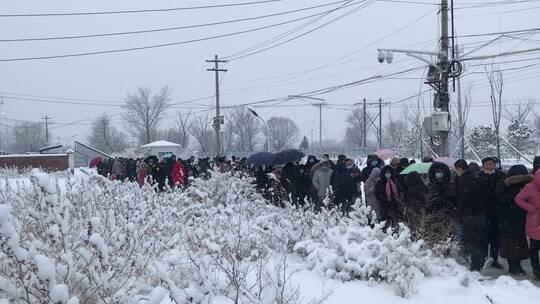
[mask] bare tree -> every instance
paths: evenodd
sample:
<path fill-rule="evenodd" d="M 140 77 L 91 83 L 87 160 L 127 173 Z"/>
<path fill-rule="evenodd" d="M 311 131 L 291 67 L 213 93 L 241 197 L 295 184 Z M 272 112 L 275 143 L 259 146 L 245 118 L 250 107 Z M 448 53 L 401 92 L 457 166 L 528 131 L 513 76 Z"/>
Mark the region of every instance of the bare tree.
<path fill-rule="evenodd" d="M 299 129 L 295 122 L 292 119 L 284 117 L 271 117 L 267 122 L 268 128 L 268 132 L 267 136 L 269 136 L 270 147 L 274 150 L 279 150 L 290 146 L 297 143 L 299 139 Z"/>
<path fill-rule="evenodd" d="M 35 122 L 22 122 L 15 125 L 12 130 L 10 143 L 9 150 L 15 153 L 35 152 L 46 145 L 45 135 L 45 131 L 42 124 Z"/>
<path fill-rule="evenodd" d="M 517 108 L 512 108 L 511 110 L 507 107 L 506 106 L 504 111 L 503 116 L 508 122 L 512 123 L 517 121 L 518 122 L 522 124 L 525 123 L 532 112 L 533 108 L 532 102 L 530 101 L 526 102 L 519 101 L 517 105 Z"/>
<path fill-rule="evenodd" d="M 409 131 L 409 124 L 404 120 L 391 120 L 386 124 L 385 129 L 386 129 L 383 138 L 386 146 L 395 149 L 397 149 L 400 145 L 402 141 L 405 136 Z"/>
<path fill-rule="evenodd" d="M 117 129 L 111 125 L 111 120 L 109 116 L 104 112 L 103 114 L 97 117 L 92 124 L 91 127 L 90 133 L 88 137 L 89 144 L 97 149 L 101 150 L 101 151 L 114 153 L 115 152 L 120 152 L 126 149 L 128 145 L 125 139 L 126 138 L 125 134 Z"/>
<path fill-rule="evenodd" d="M 231 110 L 229 114 L 229 119 L 228 119 L 232 129 L 232 132 L 236 135 L 239 142 L 239 146 L 242 151 L 254 151 L 257 144 L 257 137 L 261 131 L 261 124 L 258 120 L 247 108 L 242 107 L 238 107 Z"/>
<path fill-rule="evenodd" d="M 178 111 L 175 121 L 172 127 L 169 128 L 165 133 L 165 138 L 170 141 L 176 143 L 180 144 L 183 149 L 188 148 L 189 144 L 190 137 L 190 133 L 193 126 L 194 122 L 191 116 L 192 115 L 191 111 L 184 113 Z"/>
<path fill-rule="evenodd" d="M 364 125 L 368 125 L 369 118 L 364 124 L 364 120 L 363 111 L 359 109 L 351 110 L 351 113 L 347 116 L 346 120 L 347 126 L 345 132 L 345 142 L 354 145 L 358 147 L 363 147 L 364 145 L 363 139 L 367 131 Z"/>
<path fill-rule="evenodd" d="M 214 151 L 215 145 L 215 132 L 212 127 L 211 121 L 207 115 L 203 116 L 205 117 L 201 116 L 194 119 L 193 124 L 191 130 L 191 134 L 195 139 L 200 148 L 202 153 L 210 153 Z"/>
<path fill-rule="evenodd" d="M 495 71 L 493 66 L 489 72 L 486 66 L 485 70 L 487 78 L 490 86 L 490 99 L 492 111 L 493 123 L 495 131 L 496 136 L 497 152 L 497 156 L 500 160 L 501 156 L 500 135 L 500 126 L 502 111 L 502 104 L 503 82 L 504 84 L 503 77 L 501 71 Z"/>
<path fill-rule="evenodd" d="M 121 116 L 129 123 L 130 127 L 129 132 L 136 137 L 140 139 L 143 144 L 151 142 L 155 137 L 160 122 L 170 105 L 169 103 L 171 99 L 171 91 L 168 86 L 163 87 L 158 94 L 152 95 L 150 89 L 138 86 L 136 93 L 128 93 L 128 94 L 125 100 L 125 108 L 129 111 Z"/>
<path fill-rule="evenodd" d="M 455 110 L 454 116 L 458 117 L 459 137 L 461 154 L 461 158 L 465 158 L 465 132 L 470 111 L 471 103 L 471 93 L 472 87 L 468 88 L 465 94 L 463 103 L 461 100 L 461 91 L 459 86 L 458 88 L 458 100 L 457 109 L 453 109 Z"/>
<path fill-rule="evenodd" d="M 233 132 L 233 127 L 230 122 L 228 123 L 227 123 L 223 129 L 222 138 L 222 140 L 224 151 L 233 152 L 239 151 L 239 142 L 237 139 L 237 135 Z"/>

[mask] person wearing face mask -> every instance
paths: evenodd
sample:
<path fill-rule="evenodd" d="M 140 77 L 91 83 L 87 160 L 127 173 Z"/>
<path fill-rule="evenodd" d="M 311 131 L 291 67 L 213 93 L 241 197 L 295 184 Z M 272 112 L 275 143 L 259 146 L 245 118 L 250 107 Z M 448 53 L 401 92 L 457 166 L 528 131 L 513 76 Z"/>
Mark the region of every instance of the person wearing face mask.
<path fill-rule="evenodd" d="M 367 165 L 361 172 L 360 178 L 362 182 L 366 182 L 370 175 L 372 170 L 377 167 L 378 168 L 382 162 L 376 155 L 368 155 L 366 163 Z"/>
<path fill-rule="evenodd" d="M 313 155 L 309 155 L 306 162 L 305 167 L 305 169 L 309 172 L 311 171 L 312 167 L 318 163 L 319 163 L 319 160 Z"/>
<path fill-rule="evenodd" d="M 447 194 L 449 190 L 451 182 L 451 173 L 450 169 L 446 164 L 438 162 L 434 162 L 431 166 L 428 172 L 428 190 L 426 196 L 426 200 L 425 211 L 427 220 L 425 225 L 429 228 L 429 232 L 430 242 L 434 244 L 444 241 L 450 238 L 454 235 L 454 241 L 458 244 L 458 248 L 462 248 L 462 226 L 456 223 L 452 215 L 453 208 L 450 200 Z M 459 252 L 464 256 L 463 250 Z"/>
<path fill-rule="evenodd" d="M 498 229 L 496 204 L 497 200 L 495 193 L 495 187 L 500 181 L 504 179 L 504 173 L 496 169 L 497 167 L 497 163 L 496 159 L 489 157 L 482 159 L 482 171 L 478 174 L 478 178 L 481 188 L 484 192 L 483 196 L 486 204 L 486 224 L 488 245 L 490 249 L 489 252 L 490 256 L 493 260 L 491 267 L 499 269 L 503 269 L 502 265 L 498 262 L 500 237 Z"/>
<path fill-rule="evenodd" d="M 361 172 L 352 159 L 348 158 L 345 160 L 345 164 L 347 171 L 351 177 L 354 185 L 352 186 L 354 187 L 353 192 L 354 193 L 353 202 L 353 204 L 356 199 L 361 199 L 362 197 L 362 191 L 361 187 L 362 185 L 361 176 Z"/>
<path fill-rule="evenodd" d="M 322 203 L 325 198 L 329 192 L 331 184 L 331 178 L 334 171 L 330 168 L 330 164 L 327 160 L 323 160 L 320 164 L 315 170 L 313 176 L 312 183 L 314 187 L 317 191 L 318 200 L 317 200 L 316 204 L 318 208 L 322 207 Z"/>
<path fill-rule="evenodd" d="M 381 179 L 377 182 L 375 190 L 375 195 L 381 206 L 381 221 L 386 221 L 388 226 L 395 226 L 402 219 L 401 198 L 401 189 L 399 183 L 398 183 L 396 174 L 393 168 L 389 166 L 385 166 L 381 171 Z"/>
<path fill-rule="evenodd" d="M 450 188 L 448 193 L 455 208 L 455 220 L 463 226 L 463 242 L 466 254 L 470 251 L 471 260 L 470 271 L 482 271 L 489 263 L 487 257 L 488 246 L 486 234 L 485 219 L 486 210 L 485 206 L 485 202 L 479 181 L 473 175 L 469 170 L 469 166 L 465 160 L 461 159 L 454 164 L 457 176 Z"/>

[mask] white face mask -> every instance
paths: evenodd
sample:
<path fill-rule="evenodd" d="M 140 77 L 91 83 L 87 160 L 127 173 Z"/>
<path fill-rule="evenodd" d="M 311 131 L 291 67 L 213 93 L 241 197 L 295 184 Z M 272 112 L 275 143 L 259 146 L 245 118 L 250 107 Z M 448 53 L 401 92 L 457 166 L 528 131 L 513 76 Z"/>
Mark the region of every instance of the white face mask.
<path fill-rule="evenodd" d="M 346 167 L 347 169 L 351 169 L 355 166 L 353 165 L 347 165 Z"/>
<path fill-rule="evenodd" d="M 392 175 L 390 174 L 392 173 L 386 173 L 385 176 L 386 179 L 390 179 Z"/>
<path fill-rule="evenodd" d="M 378 163 L 378 161 L 372 161 L 370 162 L 371 166 L 376 166 Z"/>
<path fill-rule="evenodd" d="M 435 178 L 441 180 L 439 179 L 443 179 L 444 175 L 444 173 L 440 172 L 436 172 L 435 174 Z"/>

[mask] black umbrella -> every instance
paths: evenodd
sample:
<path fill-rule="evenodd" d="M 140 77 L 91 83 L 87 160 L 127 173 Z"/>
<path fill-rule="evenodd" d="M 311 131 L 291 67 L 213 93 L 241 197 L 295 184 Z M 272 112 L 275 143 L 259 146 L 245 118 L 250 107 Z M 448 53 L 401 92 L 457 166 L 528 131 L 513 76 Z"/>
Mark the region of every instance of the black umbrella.
<path fill-rule="evenodd" d="M 274 154 L 269 152 L 258 152 L 248 157 L 247 161 L 247 165 L 250 166 L 259 167 L 264 165 L 268 166 L 269 165 L 274 165 Z"/>
<path fill-rule="evenodd" d="M 275 153 L 274 156 L 274 164 L 285 164 L 291 162 L 297 161 L 301 159 L 305 156 L 305 153 L 297 149 L 287 149 Z"/>

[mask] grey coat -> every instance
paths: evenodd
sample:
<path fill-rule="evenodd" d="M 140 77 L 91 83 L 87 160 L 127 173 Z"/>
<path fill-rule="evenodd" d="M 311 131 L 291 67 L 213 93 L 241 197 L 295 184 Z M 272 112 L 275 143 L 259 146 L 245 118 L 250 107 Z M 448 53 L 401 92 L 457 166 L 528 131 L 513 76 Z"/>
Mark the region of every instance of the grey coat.
<path fill-rule="evenodd" d="M 331 178 L 333 173 L 332 169 L 328 168 L 328 170 L 324 170 L 321 168 L 317 168 L 319 169 L 316 169 L 313 176 L 312 183 L 315 188 L 317 191 L 319 197 L 324 197 L 327 195 L 327 191 L 331 184 Z"/>

